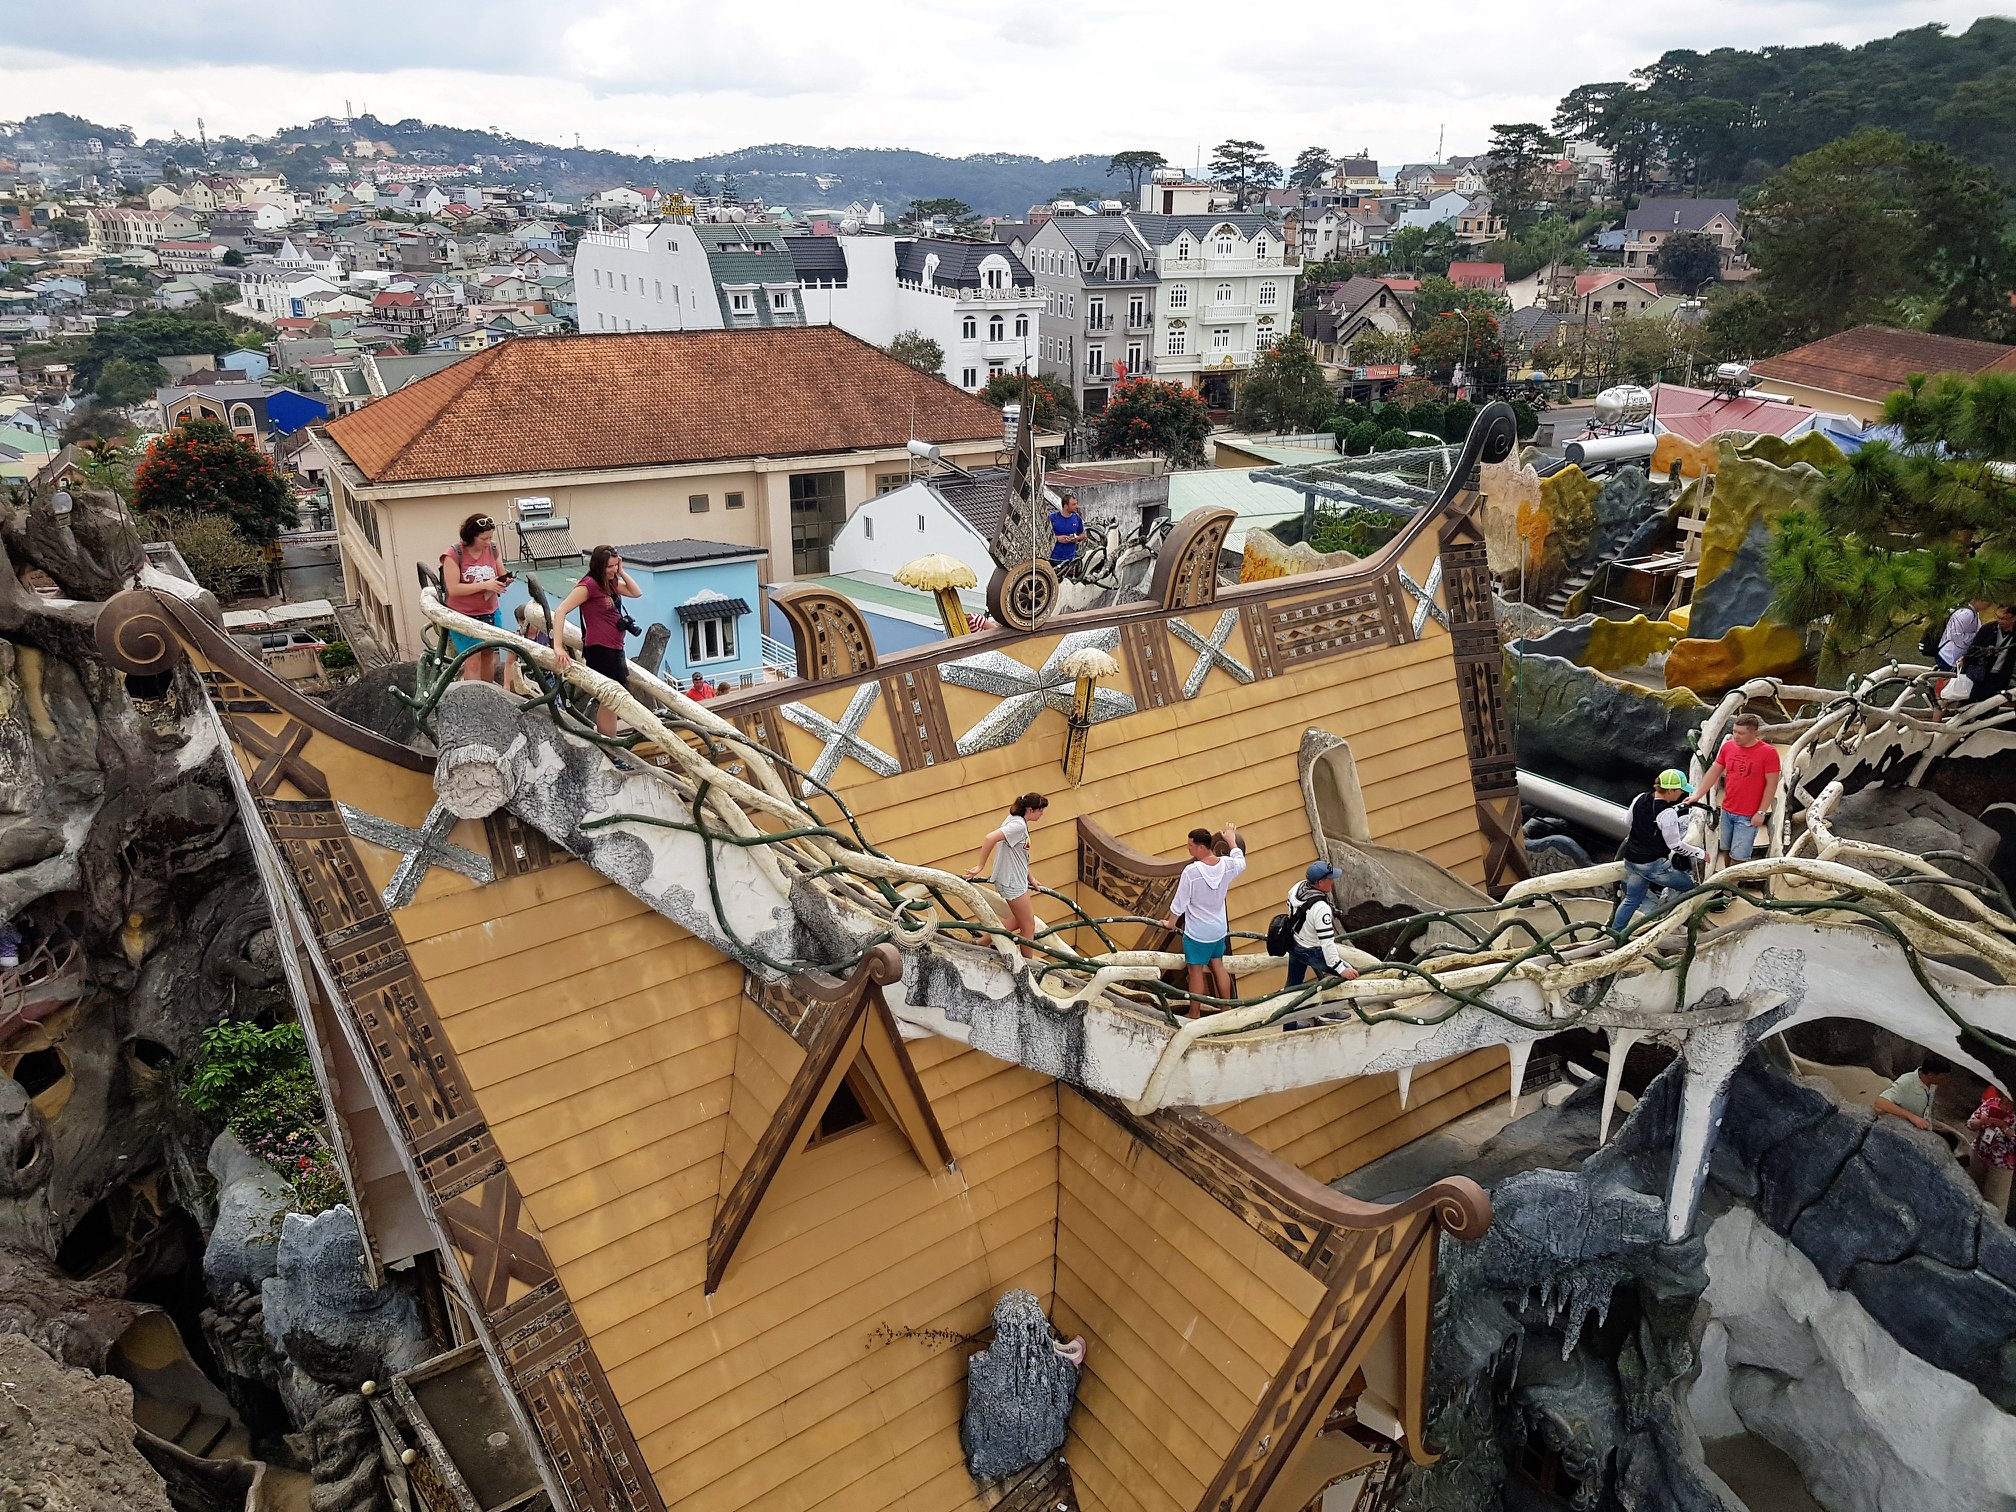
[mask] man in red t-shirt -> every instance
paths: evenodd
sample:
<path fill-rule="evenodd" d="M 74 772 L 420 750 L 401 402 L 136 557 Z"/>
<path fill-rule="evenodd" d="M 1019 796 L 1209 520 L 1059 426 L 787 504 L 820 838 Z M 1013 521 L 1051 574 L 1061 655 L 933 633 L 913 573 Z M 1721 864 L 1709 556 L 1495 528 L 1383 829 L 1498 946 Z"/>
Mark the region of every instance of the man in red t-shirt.
<path fill-rule="evenodd" d="M 1761 738 L 1761 722 L 1757 715 L 1744 713 L 1734 719 L 1731 737 L 1725 740 L 1698 787 L 1701 802 L 1712 794 L 1719 780 L 1722 785 L 1719 847 L 1734 862 L 1750 860 L 1758 828 L 1770 811 L 1780 779 L 1781 765 L 1776 749 Z"/>

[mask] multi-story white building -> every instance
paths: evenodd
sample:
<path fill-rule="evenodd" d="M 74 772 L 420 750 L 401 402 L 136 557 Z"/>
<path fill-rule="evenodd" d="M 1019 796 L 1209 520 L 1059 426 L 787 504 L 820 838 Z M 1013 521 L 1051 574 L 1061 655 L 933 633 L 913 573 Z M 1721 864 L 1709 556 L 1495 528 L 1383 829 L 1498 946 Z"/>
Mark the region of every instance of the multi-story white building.
<path fill-rule="evenodd" d="M 89 244 L 94 251 L 121 252 L 149 249 L 164 240 L 185 240 L 200 234 L 199 222 L 180 209 L 152 210 L 93 206 L 85 211 Z"/>
<path fill-rule="evenodd" d="M 681 220 L 637 221 L 618 229 L 586 233 L 575 248 L 574 277 L 578 326 L 582 331 L 697 330 L 804 324 L 797 271 L 782 234 L 773 226 L 698 224 Z"/>
<path fill-rule="evenodd" d="M 1035 358 L 1041 298 L 1025 265 L 1004 247 L 953 239 L 879 237 L 785 237 L 770 224 L 698 224 L 668 219 L 586 234 L 576 246 L 573 283 L 581 331 L 692 330 L 807 324 L 833 325 L 880 347 L 913 329 L 938 342 L 945 355 L 940 375 L 971 392 L 999 372 L 1016 371 Z"/>
<path fill-rule="evenodd" d="M 939 374 L 962 389 L 975 392 L 993 376 L 1035 367 L 1043 299 L 1028 268 L 1007 246 L 949 238 L 853 237 L 788 239 L 800 264 L 807 323 L 833 325 L 877 346 L 886 346 L 900 333 L 915 331 L 937 342 L 945 355 Z M 834 270 L 832 244 L 837 244 L 842 266 Z"/>
<path fill-rule="evenodd" d="M 1153 259 L 1158 281 L 1151 357 L 1156 376 L 1192 382 L 1215 407 L 1231 403 L 1233 384 L 1261 352 L 1294 327 L 1294 285 L 1300 269 L 1299 253 L 1285 247 L 1280 231 L 1264 217 L 1252 214 L 1170 215 L 1136 213 L 1125 218 Z"/>

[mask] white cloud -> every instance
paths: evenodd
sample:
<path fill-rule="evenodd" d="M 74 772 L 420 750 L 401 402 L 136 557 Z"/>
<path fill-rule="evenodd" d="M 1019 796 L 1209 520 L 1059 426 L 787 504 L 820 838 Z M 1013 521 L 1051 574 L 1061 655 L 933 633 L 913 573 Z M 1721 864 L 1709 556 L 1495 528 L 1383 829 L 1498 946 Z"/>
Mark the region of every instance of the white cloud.
<path fill-rule="evenodd" d="M 1148 146 L 1184 163 L 1227 136 L 1258 138 L 1284 163 L 1309 143 L 1370 151 L 1388 164 L 1431 155 L 1441 133 L 1450 152 L 1480 151 L 1492 122 L 1548 119 L 1559 96 L 1579 83 L 1624 77 L 1669 49 L 1856 41 L 1936 20 L 1964 30 L 1977 12 L 1946 0 L 1703 0 L 1691 7 L 1622 7 L 1567 22 L 1559 11 L 1454 0 L 1348 15 L 1253 13 L 1246 22 L 1205 0 L 1074 8 L 1021 3 L 991 15 L 949 0 L 872 0 L 768 8 L 759 22 L 729 5 L 673 0 L 589 0 L 569 15 L 525 0 L 497 0 L 473 26 L 469 9 L 435 0 L 355 0 L 306 29 L 208 24 L 204 7 L 155 26 L 117 0 L 67 0 L 34 28 L 35 47 L 0 46 L 9 116 L 63 109 L 153 135 L 193 131 L 199 114 L 213 132 L 261 133 L 367 102 L 375 115 L 502 129 L 540 140 L 687 157 L 768 141 L 1062 155 Z"/>

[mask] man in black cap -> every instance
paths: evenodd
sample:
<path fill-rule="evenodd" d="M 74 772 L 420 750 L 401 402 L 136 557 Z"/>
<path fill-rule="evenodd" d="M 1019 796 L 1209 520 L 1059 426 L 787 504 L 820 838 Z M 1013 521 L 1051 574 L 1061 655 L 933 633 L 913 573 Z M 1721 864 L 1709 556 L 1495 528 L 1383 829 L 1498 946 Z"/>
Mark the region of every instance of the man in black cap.
<path fill-rule="evenodd" d="M 1295 988 L 1309 972 L 1343 981 L 1354 980 L 1359 973 L 1344 961 L 1338 940 L 1333 896 L 1337 869 L 1326 860 L 1317 860 L 1306 869 L 1305 878 L 1290 890 L 1288 905 L 1292 932 L 1288 958 L 1286 986 Z"/>

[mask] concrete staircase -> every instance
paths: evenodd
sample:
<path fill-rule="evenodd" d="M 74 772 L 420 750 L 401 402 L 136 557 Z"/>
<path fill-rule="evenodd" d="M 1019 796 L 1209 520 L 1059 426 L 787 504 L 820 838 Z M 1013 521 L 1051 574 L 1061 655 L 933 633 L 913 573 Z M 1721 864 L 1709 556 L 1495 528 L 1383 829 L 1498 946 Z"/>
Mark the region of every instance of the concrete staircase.
<path fill-rule="evenodd" d="M 1575 569 L 1547 598 L 1541 606 L 1549 613 L 1559 618 L 1565 616 L 1570 599 L 1588 585 L 1597 567 L 1593 564 L 1587 567 Z"/>

